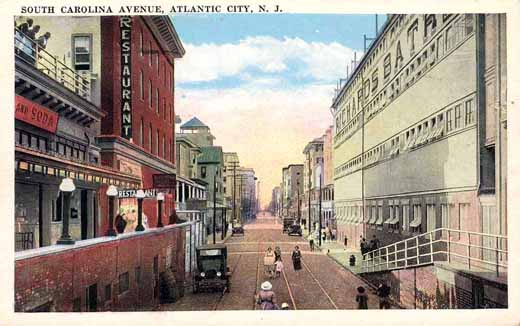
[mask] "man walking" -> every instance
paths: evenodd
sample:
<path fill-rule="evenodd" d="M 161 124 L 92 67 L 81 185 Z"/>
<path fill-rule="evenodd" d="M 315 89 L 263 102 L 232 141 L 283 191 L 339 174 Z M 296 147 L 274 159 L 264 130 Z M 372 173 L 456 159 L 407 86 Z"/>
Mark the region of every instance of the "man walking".
<path fill-rule="evenodd" d="M 390 309 L 390 304 L 389 297 L 391 288 L 384 282 L 379 284 L 379 286 L 377 290 L 377 294 L 379 298 L 379 308 L 382 309 Z"/>
<path fill-rule="evenodd" d="M 310 251 L 314 251 L 314 242 L 313 238 L 310 238 L 309 241 Z"/>

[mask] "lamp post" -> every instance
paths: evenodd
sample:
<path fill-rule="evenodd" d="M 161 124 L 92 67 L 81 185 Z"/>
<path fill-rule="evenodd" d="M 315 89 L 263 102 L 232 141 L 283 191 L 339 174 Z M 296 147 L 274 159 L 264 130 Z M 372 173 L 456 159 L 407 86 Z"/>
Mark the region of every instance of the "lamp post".
<path fill-rule="evenodd" d="M 71 196 L 72 192 L 76 189 L 72 179 L 68 178 L 62 179 L 59 189 L 63 196 L 63 202 L 62 217 L 63 225 L 61 238 L 57 240 L 57 244 L 61 244 L 70 245 L 76 243 L 71 237 L 69 233 L 70 204 Z"/>
<path fill-rule="evenodd" d="M 319 245 L 321 248 L 322 242 L 322 197 L 322 172 L 320 167 L 319 182 L 319 209 L 318 213 L 319 223 L 319 234 L 318 232 L 319 240 Z"/>
<path fill-rule="evenodd" d="M 135 231 L 139 232 L 144 231 L 144 227 L 142 223 L 142 209 L 143 199 L 145 198 L 145 194 L 143 190 L 141 189 L 139 189 L 136 193 L 135 197 L 136 196 L 138 203 L 138 224 L 136 227 Z"/>
<path fill-rule="evenodd" d="M 164 199 L 164 193 L 160 192 L 157 194 L 158 210 L 158 218 L 157 227 L 163 227 L 162 218 L 162 206 Z"/>
<path fill-rule="evenodd" d="M 300 172 L 297 172 L 297 216 L 298 224 L 302 223 L 301 222 L 300 202 Z"/>
<path fill-rule="evenodd" d="M 107 236 L 116 236 L 117 234 L 115 230 L 114 229 L 114 202 L 116 195 L 117 197 L 118 192 L 117 188 L 113 185 L 110 185 L 107 190 L 106 193 L 109 199 L 109 227 L 106 233 Z"/>

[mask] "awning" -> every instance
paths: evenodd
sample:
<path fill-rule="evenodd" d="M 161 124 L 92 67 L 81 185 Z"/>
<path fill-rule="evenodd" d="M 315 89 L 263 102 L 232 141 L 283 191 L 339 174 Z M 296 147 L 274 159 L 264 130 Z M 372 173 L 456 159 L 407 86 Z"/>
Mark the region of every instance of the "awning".
<path fill-rule="evenodd" d="M 378 225 L 382 225 L 383 223 L 383 217 L 381 214 L 377 220 L 375 224 Z"/>
<path fill-rule="evenodd" d="M 370 224 L 374 224 L 376 222 L 377 218 L 377 216 L 373 216 L 369 219 L 368 223 Z"/>
<path fill-rule="evenodd" d="M 415 218 L 414 218 L 410 224 L 410 227 L 417 227 L 421 225 L 421 218 L 419 217 Z"/>
<path fill-rule="evenodd" d="M 384 222 L 385 224 L 394 225 L 398 223 L 399 221 L 399 217 L 396 216 L 396 217 L 389 218 L 388 220 Z"/>

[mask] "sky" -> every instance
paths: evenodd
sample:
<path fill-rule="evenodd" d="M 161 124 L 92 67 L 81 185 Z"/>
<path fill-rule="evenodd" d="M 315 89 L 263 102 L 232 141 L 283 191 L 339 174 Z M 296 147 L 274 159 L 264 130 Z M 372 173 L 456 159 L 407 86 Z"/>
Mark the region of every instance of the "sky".
<path fill-rule="evenodd" d="M 185 56 L 177 61 L 175 69 L 176 87 L 176 114 L 181 117 L 183 123 L 195 116 L 208 125 L 216 138 L 214 144 L 223 147 L 224 152 L 237 152 L 242 166 L 253 167 L 260 182 L 260 202 L 263 207 L 271 201 L 271 190 L 281 182 L 282 168 L 290 164 L 300 164 L 304 162 L 303 149 L 309 141 L 324 134 L 326 128 L 333 124 L 330 108 L 338 80 L 346 77 L 347 66 L 354 60 L 355 52 L 358 60 L 364 51 L 363 34 L 373 38 L 375 30 L 375 15 L 263 14 L 244 14 L 240 15 L 222 14 L 186 14 L 172 16 L 174 25 L 186 50 Z M 384 15 L 379 15 L 379 27 L 384 19 Z"/>

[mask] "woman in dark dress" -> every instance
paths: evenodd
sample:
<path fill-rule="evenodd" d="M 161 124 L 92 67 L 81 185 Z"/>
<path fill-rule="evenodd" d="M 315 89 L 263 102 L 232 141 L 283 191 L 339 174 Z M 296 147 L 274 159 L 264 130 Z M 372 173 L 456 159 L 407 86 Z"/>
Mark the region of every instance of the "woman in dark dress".
<path fill-rule="evenodd" d="M 301 253 L 298 246 L 296 246 L 295 249 L 292 254 L 292 258 L 294 270 L 300 270 L 301 268 Z"/>

